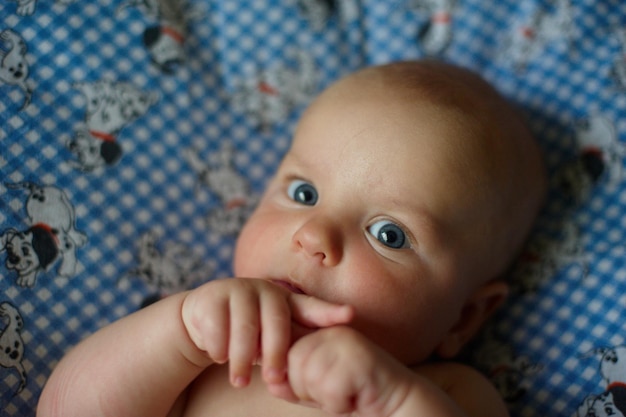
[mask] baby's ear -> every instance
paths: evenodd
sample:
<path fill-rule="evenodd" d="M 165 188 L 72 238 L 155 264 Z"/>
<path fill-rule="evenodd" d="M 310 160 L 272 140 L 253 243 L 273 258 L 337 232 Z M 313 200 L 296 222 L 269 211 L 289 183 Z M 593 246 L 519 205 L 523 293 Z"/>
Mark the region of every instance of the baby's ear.
<path fill-rule="evenodd" d="M 466 302 L 457 323 L 453 326 L 437 347 L 435 353 L 440 357 L 446 359 L 456 356 L 467 342 L 479 331 L 483 324 L 505 300 L 509 292 L 509 288 L 507 284 L 501 281 L 490 281 L 475 291 Z"/>

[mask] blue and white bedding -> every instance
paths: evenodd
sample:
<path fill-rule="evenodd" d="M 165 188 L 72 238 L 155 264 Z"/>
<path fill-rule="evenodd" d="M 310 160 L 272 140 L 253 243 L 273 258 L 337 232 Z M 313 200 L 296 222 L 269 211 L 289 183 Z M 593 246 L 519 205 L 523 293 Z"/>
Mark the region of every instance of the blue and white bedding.
<path fill-rule="evenodd" d="M 492 379 L 509 402 L 512 416 L 602 416 L 626 414 L 626 171 L 626 3 L 620 0 L 360 0 L 191 0 L 184 2 L 173 0 L 0 0 L 0 415 L 31 416 L 48 375 L 65 352 L 94 330 L 135 310 L 144 303 L 210 279 L 232 275 L 230 265 L 235 237 L 287 147 L 297 118 L 310 99 L 335 79 L 365 65 L 430 56 L 475 69 L 523 108 L 543 148 L 552 179 L 549 201 L 528 247 L 515 270 L 515 287 L 510 301 L 478 339 L 467 357 Z"/>

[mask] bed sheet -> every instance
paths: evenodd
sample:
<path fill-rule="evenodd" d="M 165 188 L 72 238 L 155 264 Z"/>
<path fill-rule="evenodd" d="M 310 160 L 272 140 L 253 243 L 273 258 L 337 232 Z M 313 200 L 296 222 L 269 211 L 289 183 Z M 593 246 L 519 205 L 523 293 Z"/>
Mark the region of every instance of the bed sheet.
<path fill-rule="evenodd" d="M 0 11 L 0 415 L 31 416 L 48 375 L 65 352 L 96 329 L 170 293 L 231 274 L 230 264 L 235 236 L 288 146 L 298 115 L 314 95 L 337 78 L 365 65 L 432 56 L 476 70 L 522 107 L 541 144 L 551 175 L 550 197 L 530 243 L 517 264 L 512 297 L 469 350 L 465 358 L 486 372 L 507 399 L 513 416 L 597 416 L 626 414 L 626 348 L 624 319 L 626 311 L 626 191 L 624 167 L 626 132 L 626 4 L 620 0 L 389 0 L 246 0 L 103 0 L 92 2 L 69 0 L 3 0 Z"/>

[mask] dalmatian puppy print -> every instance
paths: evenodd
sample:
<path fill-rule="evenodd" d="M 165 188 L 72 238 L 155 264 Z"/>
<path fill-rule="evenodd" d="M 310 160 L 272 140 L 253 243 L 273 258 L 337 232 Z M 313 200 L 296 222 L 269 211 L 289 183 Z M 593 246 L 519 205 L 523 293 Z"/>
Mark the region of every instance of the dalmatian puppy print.
<path fill-rule="evenodd" d="M 67 141 L 67 147 L 78 159 L 72 165 L 84 171 L 92 171 L 97 168 L 113 165 L 120 159 L 123 153 L 123 149 L 116 139 L 123 128 L 147 112 L 149 108 L 158 101 L 158 94 L 145 92 L 128 83 L 111 81 L 104 79 L 94 82 L 79 82 L 74 85 L 82 94 L 86 101 L 86 112 L 84 125 L 78 129 L 73 139 Z"/>
<path fill-rule="evenodd" d="M 121 284 L 123 280 L 138 278 L 152 289 L 157 291 L 161 294 L 169 294 L 188 289 L 201 280 L 205 281 L 210 278 L 212 271 L 211 265 L 205 265 L 201 257 L 187 246 L 176 242 L 168 241 L 161 245 L 159 244 L 160 236 L 156 231 L 150 231 L 143 234 L 136 243 L 137 249 L 136 264 L 117 284 Z"/>
<path fill-rule="evenodd" d="M 626 346 L 617 346 L 615 347 L 603 347 L 592 349 L 591 351 L 581 355 L 581 360 L 592 358 L 599 359 L 599 375 L 605 388 L 601 393 L 588 395 L 579 406 L 575 417 L 613 417 L 626 415 Z"/>
<path fill-rule="evenodd" d="M 233 146 L 226 142 L 217 153 L 213 155 L 213 163 L 207 163 L 200 158 L 197 151 L 192 149 L 185 150 L 184 157 L 197 175 L 199 185 L 206 186 L 219 199 L 219 203 L 207 216 L 207 225 L 209 229 L 222 235 L 233 235 L 238 233 L 257 202 L 258 197 L 252 195 L 247 179 L 238 172 L 234 165 L 234 151 Z"/>
<path fill-rule="evenodd" d="M 236 110 L 246 113 L 249 117 L 251 122 L 262 130 L 268 130 L 273 125 L 285 119 L 296 106 L 307 103 L 315 92 L 315 69 L 313 59 L 307 52 L 300 50 L 295 53 L 297 64 L 295 68 L 282 63 L 240 81 L 232 98 L 233 105 Z"/>
<path fill-rule="evenodd" d="M 0 367 L 10 370 L 14 370 L 18 373 L 19 379 L 19 383 L 14 395 L 19 394 L 25 388 L 27 381 L 27 374 L 23 364 L 24 352 L 24 343 L 21 334 L 24 325 L 22 316 L 16 307 L 7 301 L 0 303 L 0 323 L 4 322 L 4 326 L 0 331 Z"/>
<path fill-rule="evenodd" d="M 623 178 L 623 164 L 626 153 L 626 146 L 618 140 L 614 123 L 603 115 L 593 114 L 586 118 L 578 121 L 574 126 L 576 147 L 578 151 L 576 158 L 570 161 L 554 176 L 553 180 L 559 190 L 577 204 L 587 201 L 590 194 L 594 187 L 601 183 L 608 187 L 615 187 Z"/>
<path fill-rule="evenodd" d="M 549 44 L 563 42 L 569 47 L 570 40 L 574 29 L 571 0 L 549 0 L 551 7 L 543 7 L 537 6 L 526 22 L 515 25 L 504 43 L 501 56 L 516 68 L 522 70 L 530 62 L 543 53 Z"/>
<path fill-rule="evenodd" d="M 412 0 L 409 6 L 419 12 L 427 14 L 428 18 L 427 22 L 422 27 L 418 35 L 419 43 L 425 54 L 431 56 L 439 55 L 443 53 L 451 41 L 452 37 L 452 13 L 454 6 L 455 0 Z"/>
<path fill-rule="evenodd" d="M 626 91 L 626 29 L 622 29 L 617 32 L 616 40 L 617 39 L 621 47 L 621 53 L 614 59 L 613 64 L 611 71 L 611 75 L 617 87 L 618 88 L 623 91 Z"/>
<path fill-rule="evenodd" d="M 477 348 L 473 350 L 472 354 L 475 361 L 490 379 L 506 401 L 510 403 L 514 403 L 522 399 L 528 390 L 528 386 L 531 382 L 531 377 L 543 371 L 543 365 L 536 363 L 527 356 L 517 353 L 512 346 L 496 337 L 489 327 L 483 333 L 481 341 Z"/>
<path fill-rule="evenodd" d="M 548 238 L 544 236 L 536 237 L 531 240 L 518 260 L 512 276 L 512 287 L 516 292 L 524 294 L 535 293 L 543 284 L 547 282 L 556 274 L 568 269 L 575 269 L 582 280 L 588 276 L 589 266 L 593 260 L 590 254 L 586 252 L 582 240 L 580 227 L 572 220 L 562 222 L 560 232 L 556 237 Z"/>
<path fill-rule="evenodd" d="M 25 190 L 29 193 L 25 203 L 27 228 L 19 230 L 12 228 L 2 231 L 0 235 L 0 249 L 8 254 L 5 263 L 6 268 L 17 273 L 16 284 L 22 287 L 35 287 L 38 275 L 43 271 L 47 271 L 59 260 L 57 275 L 61 278 L 70 278 L 74 276 L 77 270 L 77 264 L 76 249 L 84 246 L 87 241 L 86 235 L 77 229 L 74 206 L 70 202 L 63 190 L 53 186 L 44 186 L 26 182 L 14 184 L 6 184 L 8 189 L 19 190 Z"/>
<path fill-rule="evenodd" d="M 337 9 L 337 0 L 297 0 L 297 6 L 301 14 L 311 23 L 312 27 L 318 30 L 322 29 L 333 14 Z"/>
<path fill-rule="evenodd" d="M 22 16 L 29 16 L 34 14 L 36 10 L 38 0 L 13 0 L 17 3 L 17 7 L 16 11 L 17 15 Z M 56 3 L 63 5 L 70 4 L 76 0 L 56 0 Z"/>
<path fill-rule="evenodd" d="M 10 29 L 5 29 L 0 32 L 0 85 L 17 86 L 22 92 L 24 97 L 22 107 L 22 109 L 30 103 L 32 95 L 32 89 L 28 86 L 29 69 L 29 65 L 26 58 L 27 46 L 23 38 L 16 32 Z"/>
<path fill-rule="evenodd" d="M 190 19 L 195 17 L 197 13 L 192 10 L 188 11 L 186 2 L 171 0 L 129 0 L 121 5 L 118 9 L 118 13 L 127 7 L 136 7 L 143 11 L 147 17 L 155 21 L 155 24 L 145 29 L 143 33 L 143 42 L 151 58 L 152 62 L 166 74 L 172 74 L 186 60 L 184 45 L 186 34 L 186 27 Z"/>

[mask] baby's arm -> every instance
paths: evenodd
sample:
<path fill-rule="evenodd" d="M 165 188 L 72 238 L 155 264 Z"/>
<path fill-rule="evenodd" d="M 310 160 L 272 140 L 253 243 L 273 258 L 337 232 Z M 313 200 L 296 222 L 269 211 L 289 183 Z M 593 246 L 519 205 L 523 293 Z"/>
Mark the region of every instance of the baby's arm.
<path fill-rule="evenodd" d="M 504 417 L 508 415 L 506 408 L 494 388 L 478 373 L 464 366 L 452 364 L 428 365 L 412 370 L 401 364 L 358 332 L 343 326 L 320 330 L 299 340 L 290 351 L 288 381 L 281 384 L 269 384 L 269 390 L 273 395 L 296 403 L 318 407 L 333 415 L 352 415 L 360 417 L 405 417 L 420 415 L 436 417 Z"/>
<path fill-rule="evenodd" d="M 61 417 L 96 416 L 119 417 L 143 415 L 165 416 L 183 391 L 213 361 L 192 343 L 181 320 L 181 308 L 187 293 L 180 293 L 169 297 L 122 319 L 98 331 L 69 352 L 56 367 L 45 387 L 38 405 L 38 417 Z"/>
<path fill-rule="evenodd" d="M 281 382 L 286 376 L 286 355 L 291 342 L 302 335 L 292 331 L 302 326 L 319 327 L 348 322 L 352 317 L 352 309 L 345 306 L 338 306 L 310 297 L 294 294 L 264 280 L 228 279 L 210 282 L 192 291 L 171 296 L 100 330 L 77 346 L 59 363 L 45 387 L 38 408 L 38 417 L 71 417 L 75 416 L 134 417 L 138 415 L 166 416 L 176 402 L 176 409 L 184 405 L 179 399 L 185 390 L 204 369 L 214 363 L 230 362 L 231 380 L 235 386 L 246 386 L 253 363 L 258 362 L 262 350 L 264 375 L 268 382 Z"/>

